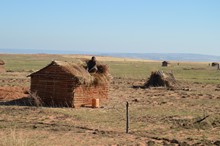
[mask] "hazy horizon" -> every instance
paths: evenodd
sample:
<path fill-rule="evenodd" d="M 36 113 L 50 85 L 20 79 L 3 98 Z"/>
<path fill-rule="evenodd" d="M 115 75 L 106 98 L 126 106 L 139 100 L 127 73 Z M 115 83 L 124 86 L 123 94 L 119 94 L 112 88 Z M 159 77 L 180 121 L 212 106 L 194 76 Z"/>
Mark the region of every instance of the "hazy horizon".
<path fill-rule="evenodd" d="M 74 54 L 83 55 L 88 55 L 103 56 L 107 56 L 123 58 L 132 58 L 136 59 L 153 60 L 159 60 L 180 61 L 184 61 L 203 62 L 220 62 L 220 56 L 214 55 L 197 54 L 183 53 L 125 53 L 127 52 L 121 53 L 117 53 L 97 52 L 92 52 L 67 50 L 68 51 L 60 50 L 42 50 L 22 49 L 14 49 L 16 50 L 10 49 L 1 49 L 0 47 L 0 55 L 1 53 L 4 54 L 52 54 L 65 55 L 63 54 L 70 55 Z"/>
<path fill-rule="evenodd" d="M 97 54 L 98 55 L 103 54 L 189 54 L 193 55 L 216 56 L 220 57 L 220 55 L 213 54 L 215 55 L 210 54 L 194 53 L 185 53 L 181 52 L 177 53 L 167 52 L 166 53 L 160 52 L 142 52 L 144 53 L 136 52 L 113 52 L 109 51 L 109 52 L 96 51 L 76 50 L 62 50 L 56 49 L 58 50 L 48 49 L 43 49 L 45 50 L 37 49 L 30 49 L 12 48 L 0 48 L 0 53 L 5 54 L 3 53 L 14 54 L 42 54 L 40 53 L 45 54 L 78 54 Z"/>

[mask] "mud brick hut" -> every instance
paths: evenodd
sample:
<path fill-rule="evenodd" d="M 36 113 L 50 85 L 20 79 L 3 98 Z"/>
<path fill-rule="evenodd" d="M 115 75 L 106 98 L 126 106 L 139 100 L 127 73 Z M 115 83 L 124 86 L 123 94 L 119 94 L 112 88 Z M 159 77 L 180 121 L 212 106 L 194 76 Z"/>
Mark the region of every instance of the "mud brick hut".
<path fill-rule="evenodd" d="M 41 100 L 43 105 L 47 106 L 72 107 L 91 106 L 94 98 L 99 100 L 101 104 L 104 100 L 108 98 L 108 90 L 110 78 L 108 71 L 106 66 L 100 65 L 98 67 L 99 71 L 97 73 L 91 74 L 81 65 L 60 61 L 52 61 L 49 65 L 36 72 L 29 75 L 31 78 L 31 93 L 35 93 Z"/>
<path fill-rule="evenodd" d="M 219 65 L 219 63 L 217 62 L 212 62 L 211 65 L 213 67 L 215 67 Z"/>
<path fill-rule="evenodd" d="M 5 72 L 5 67 L 4 69 L 5 62 L 4 61 L 0 59 L 0 73 L 3 72 Z"/>
<path fill-rule="evenodd" d="M 167 61 L 163 61 L 162 64 L 163 67 L 166 67 L 170 65 L 171 64 Z"/>
<path fill-rule="evenodd" d="M 220 69 L 219 63 L 217 62 L 212 62 L 211 65 L 213 67 L 217 67 L 217 69 Z"/>

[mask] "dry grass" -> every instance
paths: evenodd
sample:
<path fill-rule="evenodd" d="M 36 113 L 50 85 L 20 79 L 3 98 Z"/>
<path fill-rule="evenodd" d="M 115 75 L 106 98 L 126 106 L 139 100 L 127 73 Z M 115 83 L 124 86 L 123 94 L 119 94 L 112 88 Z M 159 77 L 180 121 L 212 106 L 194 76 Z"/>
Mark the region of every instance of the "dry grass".
<path fill-rule="evenodd" d="M 151 75 L 147 81 L 144 85 L 145 88 L 154 87 L 162 87 L 173 88 L 176 82 L 176 79 L 175 79 L 173 74 L 171 73 L 166 73 L 162 71 L 155 71 L 157 72 L 152 72 Z"/>
<path fill-rule="evenodd" d="M 13 129 L 10 129 L 6 131 L 5 130 L 5 134 L 1 136 L 0 145 L 3 146 L 34 146 L 36 145 L 34 140 L 31 140 L 25 136 L 25 132 L 19 131 L 15 128 L 11 128 Z"/>
<path fill-rule="evenodd" d="M 32 102 L 33 100 L 33 105 L 34 105 L 38 107 L 44 106 L 43 105 L 43 103 L 41 99 L 37 94 L 37 92 L 33 92 L 35 93 L 29 93 L 29 97 Z"/>
<path fill-rule="evenodd" d="M 182 63 L 178 66 L 173 63 L 170 67 L 162 68 L 160 63 L 156 62 L 152 63 L 146 62 L 134 62 L 124 61 L 120 62 L 114 61 L 106 61 L 105 63 L 110 67 L 110 71 L 114 78 L 111 83 L 109 97 L 109 101 L 100 104 L 102 108 L 93 109 L 87 108 L 71 109 L 73 108 L 53 108 L 26 106 L 4 105 L 1 99 L 0 114 L 0 145 L 49 145 L 143 145 L 150 143 L 156 143 L 156 145 L 168 145 L 172 144 L 181 145 L 187 144 L 192 145 L 214 145 L 220 138 L 220 95 L 219 74 L 220 72 L 204 63 Z M 132 88 L 133 85 L 143 85 L 152 72 L 156 70 L 173 71 L 175 77 L 180 83 L 178 89 L 168 90 L 165 88 L 147 88 L 149 89 Z M 3 85 L 12 84 L 24 86 L 29 84 L 29 80 L 23 80 L 28 72 L 22 72 L 16 77 L 17 71 L 11 63 L 6 67 L 16 72 L 1 74 L 1 81 L 4 80 Z M 129 134 L 125 134 L 125 104 L 127 100 L 129 102 L 130 124 Z M 41 68 L 41 64 L 30 62 L 37 68 Z M 23 70 L 28 70 L 30 66 L 26 66 Z M 44 60 L 42 55 L 40 59 Z M 21 66 L 21 64 L 18 63 L 17 66 Z M 14 77 L 16 80 L 11 81 Z"/>

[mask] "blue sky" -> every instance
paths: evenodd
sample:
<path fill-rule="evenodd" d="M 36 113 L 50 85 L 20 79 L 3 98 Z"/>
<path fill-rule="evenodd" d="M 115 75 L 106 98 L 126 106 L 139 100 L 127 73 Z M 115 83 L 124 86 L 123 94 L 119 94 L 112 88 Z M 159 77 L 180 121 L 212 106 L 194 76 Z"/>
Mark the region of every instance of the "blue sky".
<path fill-rule="evenodd" d="M 71 50 L 95 52 L 102 52 L 151 53 L 196 53 L 203 54 L 220 55 L 220 0 L 21 0 L 17 1 L 13 0 L 0 0 L 0 48 L 52 50 Z"/>

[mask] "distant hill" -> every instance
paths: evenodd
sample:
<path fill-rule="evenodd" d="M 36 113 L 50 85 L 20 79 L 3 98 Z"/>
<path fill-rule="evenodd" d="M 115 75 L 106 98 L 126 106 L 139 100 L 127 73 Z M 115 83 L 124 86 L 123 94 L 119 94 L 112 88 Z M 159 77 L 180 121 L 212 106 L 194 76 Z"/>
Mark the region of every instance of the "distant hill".
<path fill-rule="evenodd" d="M 0 53 L 4 53 L 23 54 L 36 54 L 40 53 L 51 54 L 83 54 L 89 55 L 87 54 L 93 55 L 97 55 L 108 56 L 126 58 L 138 59 L 153 60 L 158 60 L 177 61 L 184 61 L 203 62 L 220 62 L 220 56 L 208 55 L 195 54 L 179 53 L 107 53 L 89 52 L 83 51 L 65 50 L 45 50 L 27 49 L 1 49 L 0 47 Z"/>
<path fill-rule="evenodd" d="M 140 59 L 155 60 L 159 60 L 176 61 L 185 61 L 202 62 L 220 62 L 220 56 L 208 55 L 195 54 L 177 53 L 105 53 L 101 55 L 110 56 L 118 57 L 135 58 Z"/>

